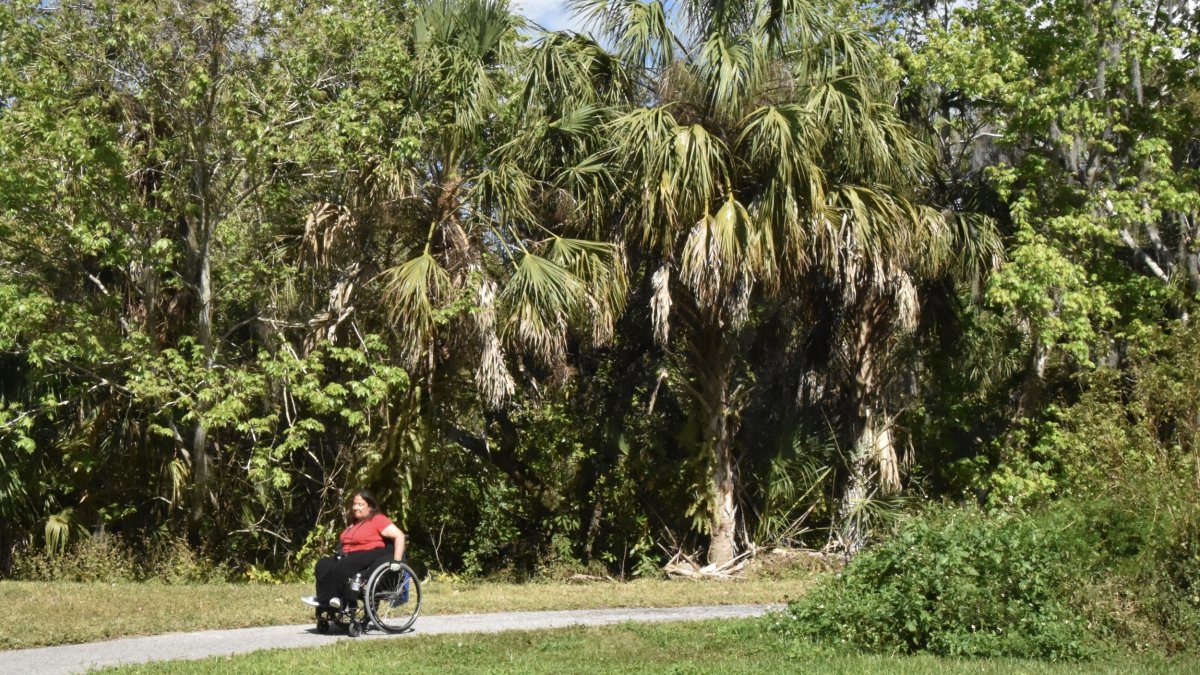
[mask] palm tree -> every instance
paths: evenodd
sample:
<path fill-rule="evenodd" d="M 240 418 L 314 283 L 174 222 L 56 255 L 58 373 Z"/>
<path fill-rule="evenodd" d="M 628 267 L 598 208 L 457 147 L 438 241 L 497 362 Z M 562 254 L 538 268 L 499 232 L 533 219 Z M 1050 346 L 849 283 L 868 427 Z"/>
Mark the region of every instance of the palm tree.
<path fill-rule="evenodd" d="M 542 72 L 552 65 L 544 61 L 570 45 L 556 45 L 552 53 L 525 48 L 518 31 L 524 23 L 503 0 L 433 0 L 419 4 L 412 31 L 410 85 L 403 103 L 412 109 L 411 135 L 419 144 L 408 160 L 379 180 L 407 224 L 404 259 L 381 273 L 387 303 L 409 366 L 430 383 L 464 365 L 472 370 L 476 403 L 470 416 L 439 414 L 436 401 L 420 402 L 422 419 L 444 435 L 505 469 L 517 482 L 525 481 L 513 446 L 509 464 L 483 440 L 489 418 L 509 425 L 503 409 L 521 383 L 560 382 L 571 374 L 566 360 L 570 343 L 602 344 L 609 340 L 625 300 L 625 270 L 618 246 L 592 238 L 588 211 L 572 202 L 568 189 L 590 183 L 586 166 L 572 166 L 590 155 L 595 136 L 583 131 L 595 107 L 562 109 L 543 88 L 524 93 L 516 76 L 539 58 Z M 453 423 L 459 417 L 484 420 L 483 431 Z"/>
<path fill-rule="evenodd" d="M 978 268 L 995 256 L 994 238 L 976 223 L 950 217 L 920 201 L 920 188 L 930 154 L 900 121 L 892 104 L 895 87 L 878 65 L 887 58 L 861 28 L 829 16 L 815 3 L 780 0 L 680 3 L 675 18 L 661 0 L 576 0 L 574 6 L 613 49 L 637 89 L 603 126 L 611 142 L 604 159 L 625 195 L 614 211 L 633 257 L 647 262 L 653 290 L 651 309 L 656 336 L 678 364 L 670 383 L 701 419 L 702 437 L 697 451 L 709 468 L 707 483 L 696 499 L 710 536 L 709 562 L 724 564 L 736 557 L 739 534 L 736 434 L 751 382 L 742 355 L 758 310 L 789 297 L 817 297 L 827 288 L 836 289 L 840 355 L 846 364 L 856 412 L 843 516 L 850 516 L 880 478 L 873 466 L 895 466 L 884 398 L 887 363 L 897 326 L 912 325 L 917 279 L 959 267 Z M 846 546 L 862 543 L 858 532 Z"/>

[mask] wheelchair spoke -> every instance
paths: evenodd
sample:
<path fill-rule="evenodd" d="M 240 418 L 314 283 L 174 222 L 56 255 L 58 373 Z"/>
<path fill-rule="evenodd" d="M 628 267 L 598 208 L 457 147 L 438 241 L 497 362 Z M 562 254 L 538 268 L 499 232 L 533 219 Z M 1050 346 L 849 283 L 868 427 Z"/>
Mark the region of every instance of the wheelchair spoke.
<path fill-rule="evenodd" d="M 415 575 L 408 566 L 404 565 L 400 572 L 392 572 L 385 567 L 378 568 L 372 575 L 367 587 L 366 608 L 371 621 L 382 630 L 390 632 L 400 632 L 408 629 L 415 621 L 420 609 L 420 585 Z"/>

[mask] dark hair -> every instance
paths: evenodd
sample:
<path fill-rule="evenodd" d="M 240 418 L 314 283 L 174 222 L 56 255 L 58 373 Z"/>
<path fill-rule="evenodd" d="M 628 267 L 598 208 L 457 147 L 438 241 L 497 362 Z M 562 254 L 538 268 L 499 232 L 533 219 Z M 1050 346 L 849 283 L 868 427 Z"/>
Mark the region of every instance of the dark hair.
<path fill-rule="evenodd" d="M 370 509 L 372 515 L 378 514 L 380 510 L 379 509 L 378 502 L 372 493 L 366 490 L 359 490 L 351 497 L 361 497 L 367 504 Z"/>

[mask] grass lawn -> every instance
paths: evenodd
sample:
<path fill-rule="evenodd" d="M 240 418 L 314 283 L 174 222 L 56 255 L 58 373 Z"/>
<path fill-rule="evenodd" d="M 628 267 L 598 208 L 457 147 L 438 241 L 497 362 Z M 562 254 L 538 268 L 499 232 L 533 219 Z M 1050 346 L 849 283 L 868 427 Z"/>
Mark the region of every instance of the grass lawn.
<path fill-rule="evenodd" d="M 104 640 L 118 637 L 209 629 L 304 623 L 312 619 L 312 610 L 299 602 L 299 597 L 313 592 L 310 584 L 259 585 L 251 584 L 169 585 L 150 583 L 49 583 L 0 581 L 0 650 Z M 781 603 L 799 596 L 810 583 L 807 577 L 779 579 L 769 578 L 733 581 L 641 580 L 624 583 L 471 583 L 432 581 L 424 585 L 422 613 L 428 615 L 540 610 L 558 610 L 616 607 L 667 607 L 692 605 Z"/>
<path fill-rule="evenodd" d="M 926 673 L 1043 674 L 1108 673 L 1127 675 L 1139 673 L 1197 673 L 1194 661 L 1153 656 L 1123 657 L 1115 661 L 1078 664 L 1052 664 L 1033 661 L 944 659 L 926 656 L 895 657 L 847 654 L 782 637 L 768 630 L 766 619 L 748 619 L 668 624 L 638 624 L 482 635 L 452 635 L 375 640 L 344 641 L 324 648 L 268 651 L 233 657 L 219 657 L 196 661 L 176 661 L 104 671 L 126 673 L 267 673 L 426 672 L 449 673 L 607 673 L 649 672 L 668 673 L 881 673 L 922 674 Z"/>

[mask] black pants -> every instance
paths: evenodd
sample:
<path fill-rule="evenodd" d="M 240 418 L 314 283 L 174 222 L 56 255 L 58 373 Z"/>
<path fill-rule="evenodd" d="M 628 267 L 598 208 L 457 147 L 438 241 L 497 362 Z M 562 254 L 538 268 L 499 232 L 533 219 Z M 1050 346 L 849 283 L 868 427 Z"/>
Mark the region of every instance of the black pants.
<path fill-rule="evenodd" d="M 366 582 L 366 572 L 391 559 L 393 554 L 393 550 L 391 546 L 321 558 L 315 566 L 316 588 L 316 599 L 322 606 L 326 606 L 332 597 L 341 597 L 345 603 L 349 596 L 348 580 L 358 573 L 362 573 Z"/>

